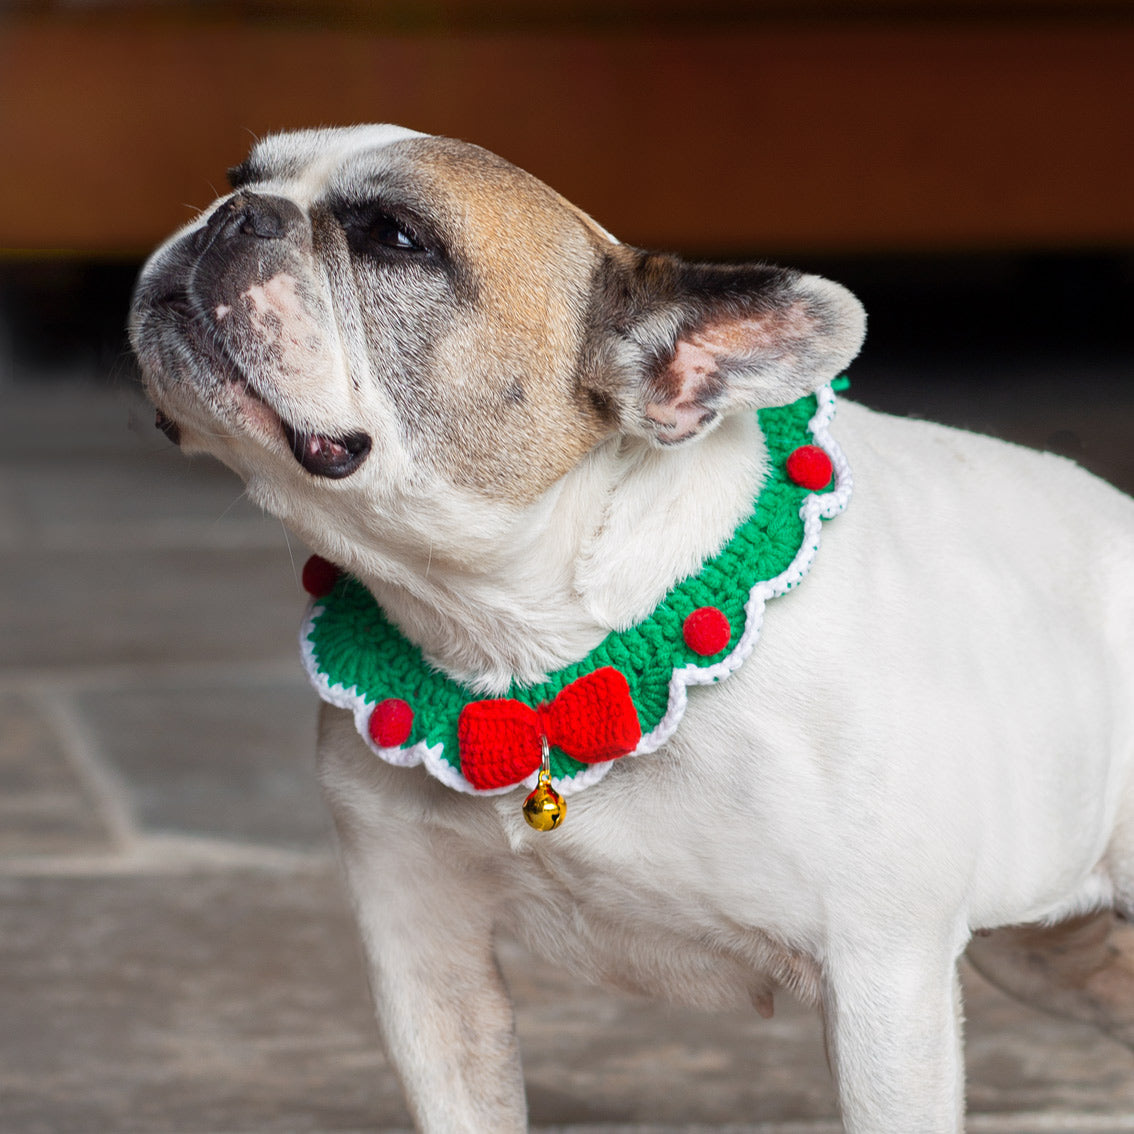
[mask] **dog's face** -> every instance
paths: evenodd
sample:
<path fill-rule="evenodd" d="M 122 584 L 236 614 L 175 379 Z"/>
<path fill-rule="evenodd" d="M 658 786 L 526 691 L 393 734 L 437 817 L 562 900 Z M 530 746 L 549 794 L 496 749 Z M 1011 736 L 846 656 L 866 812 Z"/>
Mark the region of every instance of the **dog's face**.
<path fill-rule="evenodd" d="M 836 374 L 858 350 L 864 329 L 861 308 L 847 291 L 826 281 L 773 267 L 693 265 L 626 247 L 536 179 L 476 146 L 384 126 L 280 134 L 266 138 L 230 176 L 234 192 L 167 242 L 145 265 L 130 316 L 132 340 L 162 427 L 187 449 L 210 451 L 243 476 L 254 499 L 300 528 L 372 530 L 409 551 L 427 529 L 432 547 L 445 514 L 483 519 L 513 513 L 535 500 L 594 448 L 619 434 L 664 447 L 691 442 L 736 408 L 789 401 Z"/>

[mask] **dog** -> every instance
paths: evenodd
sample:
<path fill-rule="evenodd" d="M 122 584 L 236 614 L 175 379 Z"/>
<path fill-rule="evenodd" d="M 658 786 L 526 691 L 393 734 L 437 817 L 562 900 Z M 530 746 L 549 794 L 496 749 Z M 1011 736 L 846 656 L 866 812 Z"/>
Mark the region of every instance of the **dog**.
<path fill-rule="evenodd" d="M 839 284 L 777 266 L 697 264 L 627 246 L 534 177 L 476 146 L 388 125 L 269 135 L 230 176 L 232 191 L 153 253 L 136 284 L 129 331 L 159 426 L 187 452 L 210 452 L 243 477 L 250 498 L 285 521 L 318 555 L 303 649 L 323 696 L 318 759 L 368 960 L 382 1033 L 418 1129 L 433 1134 L 506 1134 L 527 1129 L 511 1006 L 494 958 L 494 935 L 505 931 L 571 974 L 707 1008 L 747 1000 L 766 1015 L 780 987 L 821 1004 L 843 1123 L 852 1134 L 951 1134 L 962 1129 L 964 1100 L 957 962 L 964 950 L 1001 988 L 1134 1042 L 1134 966 L 1114 924 L 1134 908 L 1134 502 L 1062 458 L 861 407 L 834 390 L 865 336 L 862 306 Z M 734 547 L 763 508 L 775 514 L 751 546 L 782 522 L 792 531 L 785 556 L 758 571 Z M 660 676 L 638 678 L 619 643 L 661 640 Z M 381 672 L 373 687 L 340 675 L 364 663 Z M 424 719 L 448 696 L 465 699 L 438 725 Z M 703 600 L 707 563 L 728 594 Z M 311 655 L 341 649 L 345 671 Z M 649 708 L 637 680 L 663 692 Z M 379 659 L 356 661 L 373 637 Z M 576 736 L 595 717 L 596 740 Z"/>

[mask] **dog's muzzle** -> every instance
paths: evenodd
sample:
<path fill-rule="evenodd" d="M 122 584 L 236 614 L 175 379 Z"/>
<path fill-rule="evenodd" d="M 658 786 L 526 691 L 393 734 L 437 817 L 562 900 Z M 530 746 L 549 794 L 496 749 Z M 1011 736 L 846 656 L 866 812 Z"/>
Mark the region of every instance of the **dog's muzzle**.
<path fill-rule="evenodd" d="M 277 416 L 288 447 L 298 463 L 311 475 L 332 479 L 348 477 L 364 462 L 372 447 L 370 435 L 358 430 L 337 434 L 318 432 L 292 423 L 279 412 L 270 393 L 238 361 L 211 313 L 220 308 L 234 310 L 251 282 L 267 278 L 290 264 L 298 241 L 306 238 L 307 218 L 299 207 L 285 198 L 240 191 L 215 209 L 203 226 L 190 233 L 171 252 L 170 259 L 158 279 L 149 282 L 150 307 L 212 375 L 240 389 L 241 396 L 253 398 Z M 177 422 L 159 409 L 155 424 L 175 444 L 181 439 Z"/>

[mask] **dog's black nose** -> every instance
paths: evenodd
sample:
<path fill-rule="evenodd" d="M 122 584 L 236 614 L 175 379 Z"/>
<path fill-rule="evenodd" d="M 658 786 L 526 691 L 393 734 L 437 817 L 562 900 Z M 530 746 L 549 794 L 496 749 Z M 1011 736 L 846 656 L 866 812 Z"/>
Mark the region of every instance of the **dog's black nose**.
<path fill-rule="evenodd" d="M 263 239 L 283 239 L 305 223 L 305 216 L 298 206 L 285 198 L 251 193 L 237 193 L 219 206 L 209 218 L 203 231 L 208 244 L 218 239 L 234 239 L 242 236 Z"/>

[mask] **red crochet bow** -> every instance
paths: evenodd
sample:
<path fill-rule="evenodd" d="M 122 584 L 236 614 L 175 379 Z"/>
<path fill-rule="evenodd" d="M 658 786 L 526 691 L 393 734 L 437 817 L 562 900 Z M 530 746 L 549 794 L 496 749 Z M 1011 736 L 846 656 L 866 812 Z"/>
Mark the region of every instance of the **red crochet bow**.
<path fill-rule="evenodd" d="M 634 750 L 641 738 L 641 729 L 625 676 L 613 667 L 603 667 L 568 684 L 551 702 L 534 708 L 512 699 L 485 700 L 465 705 L 457 722 L 462 773 L 477 790 L 494 789 L 515 785 L 539 769 L 542 756 L 541 737 L 573 758 L 588 764 L 610 760 Z"/>

